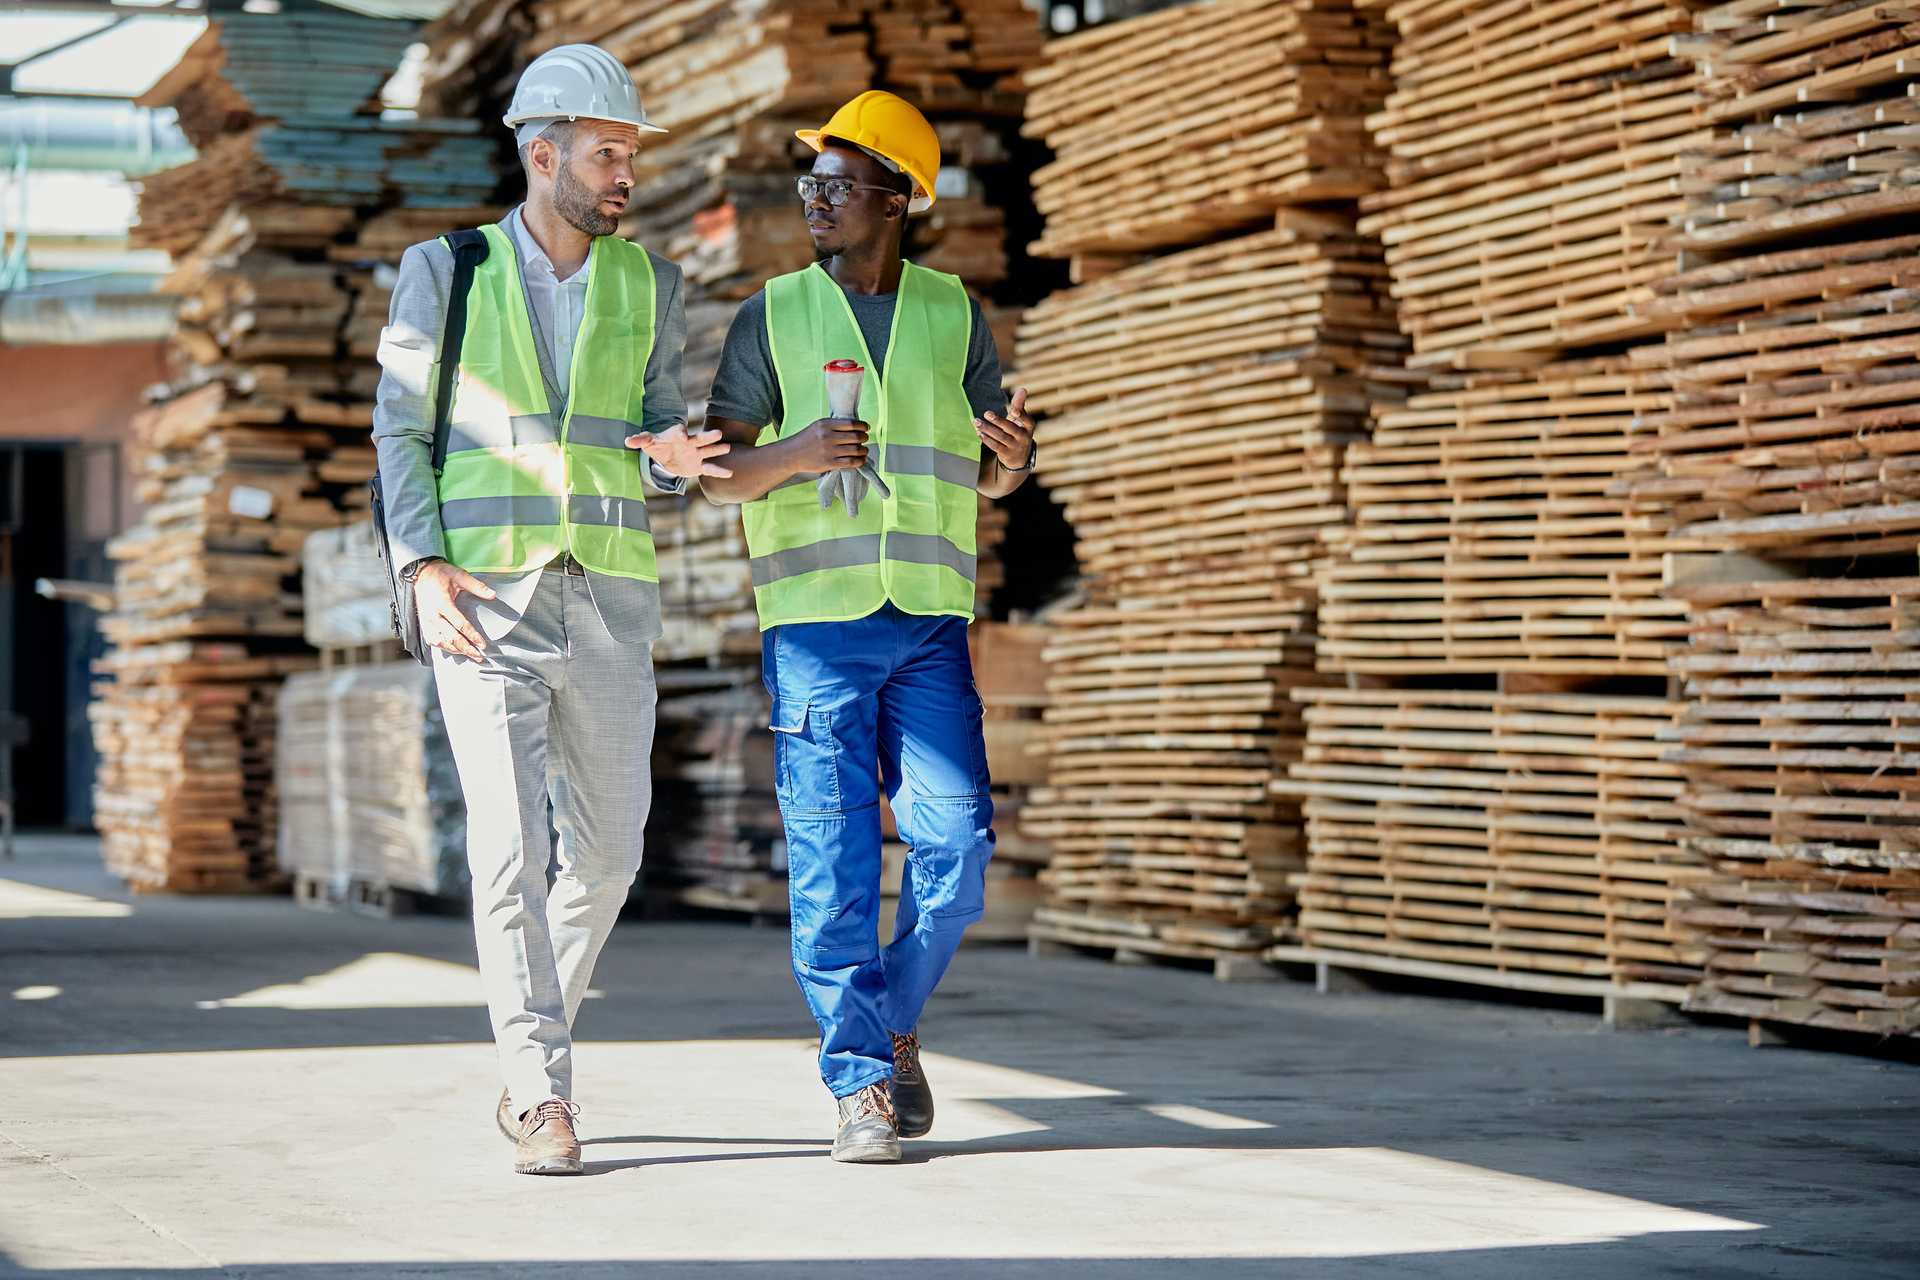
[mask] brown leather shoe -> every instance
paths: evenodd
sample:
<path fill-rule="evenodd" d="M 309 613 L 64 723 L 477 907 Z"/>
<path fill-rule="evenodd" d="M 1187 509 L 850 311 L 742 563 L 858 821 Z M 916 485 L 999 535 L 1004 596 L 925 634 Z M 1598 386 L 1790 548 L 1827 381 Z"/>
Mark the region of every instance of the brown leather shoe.
<path fill-rule="evenodd" d="M 517 1143 L 519 1138 L 520 1121 L 512 1105 L 509 1092 L 503 1089 L 496 1112 L 496 1123 L 500 1131 L 508 1141 Z"/>
<path fill-rule="evenodd" d="M 579 1109 L 569 1101 L 551 1097 L 526 1114 L 518 1126 L 514 1167 L 516 1173 L 548 1175 L 569 1175 L 582 1173 L 581 1147 L 576 1135 L 573 1120 Z"/>

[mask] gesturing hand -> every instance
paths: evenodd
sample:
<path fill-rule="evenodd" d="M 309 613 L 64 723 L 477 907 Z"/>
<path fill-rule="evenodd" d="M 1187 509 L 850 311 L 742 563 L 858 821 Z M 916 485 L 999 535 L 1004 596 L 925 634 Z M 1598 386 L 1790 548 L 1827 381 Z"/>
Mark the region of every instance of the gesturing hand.
<path fill-rule="evenodd" d="M 482 650 L 488 641 L 458 607 L 458 597 L 463 591 L 484 600 L 495 600 L 495 592 L 484 583 L 446 560 L 426 564 L 414 578 L 414 596 L 423 638 L 433 647 L 477 661 L 484 660 Z"/>
<path fill-rule="evenodd" d="M 1025 411 L 1027 393 L 1025 388 L 1016 388 L 1005 416 L 989 413 L 973 421 L 981 440 L 994 454 L 1004 469 L 1019 471 L 1026 467 L 1030 458 L 1035 425 Z"/>
<path fill-rule="evenodd" d="M 677 423 L 664 432 L 654 433 L 643 432 L 625 437 L 627 447 L 642 451 L 663 470 L 677 477 L 692 478 L 701 476 L 730 477 L 733 473 L 711 461 L 730 452 L 730 445 L 724 442 L 718 430 L 704 430 L 696 434 L 689 433 L 684 423 Z"/>

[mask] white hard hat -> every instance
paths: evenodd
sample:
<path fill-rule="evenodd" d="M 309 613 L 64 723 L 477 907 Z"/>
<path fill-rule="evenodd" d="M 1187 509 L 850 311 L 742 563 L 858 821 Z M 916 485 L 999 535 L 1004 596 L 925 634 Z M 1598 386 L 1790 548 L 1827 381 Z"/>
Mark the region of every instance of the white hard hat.
<path fill-rule="evenodd" d="M 509 129 L 534 120 L 595 119 L 628 123 L 643 131 L 663 132 L 667 130 L 648 122 L 638 93 L 626 67 L 604 50 L 588 43 L 558 46 L 539 56 L 521 75 L 503 122 Z"/>

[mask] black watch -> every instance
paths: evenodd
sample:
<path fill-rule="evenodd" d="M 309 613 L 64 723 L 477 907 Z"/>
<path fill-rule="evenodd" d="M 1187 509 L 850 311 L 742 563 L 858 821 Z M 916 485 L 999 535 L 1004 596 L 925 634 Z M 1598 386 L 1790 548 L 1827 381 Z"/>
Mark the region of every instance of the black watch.
<path fill-rule="evenodd" d="M 400 570 L 399 576 L 402 581 L 408 584 L 413 584 L 422 570 L 429 564 L 441 561 L 444 557 L 436 556 L 427 556 L 416 559 L 405 566 Z"/>
<path fill-rule="evenodd" d="M 1001 464 L 1003 469 L 1010 473 L 1023 474 L 1031 471 L 1037 461 L 1037 440 L 1030 440 L 1030 447 L 1028 456 L 1024 464 L 1019 467 L 1008 467 L 1003 463 Z"/>

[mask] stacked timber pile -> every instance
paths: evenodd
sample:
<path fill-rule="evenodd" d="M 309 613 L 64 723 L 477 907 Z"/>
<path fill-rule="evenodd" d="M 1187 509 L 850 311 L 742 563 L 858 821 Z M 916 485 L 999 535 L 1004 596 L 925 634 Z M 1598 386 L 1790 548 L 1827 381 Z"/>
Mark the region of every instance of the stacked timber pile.
<path fill-rule="evenodd" d="M 1911 708 L 1920 689 L 1914 561 L 1920 530 L 1920 310 L 1909 217 L 1920 204 L 1914 143 L 1920 24 L 1899 9 L 1851 3 L 1798 5 L 1786 16 L 1743 3 L 1702 12 L 1696 48 L 1710 138 L 1686 155 L 1675 235 L 1687 263 L 1641 310 L 1673 328 L 1666 345 L 1637 355 L 1673 387 L 1672 410 L 1651 416 L 1643 453 L 1658 469 L 1623 488 L 1670 509 L 1682 532 L 1721 553 L 1678 563 L 1667 594 L 1687 609 L 1691 647 L 1675 661 L 1687 705 L 1670 758 L 1684 768 L 1687 844 L 1714 868 L 1684 917 L 1707 935 L 1707 971 L 1688 1007 L 1843 1030 L 1911 1035 L 1920 1030 L 1920 830 Z"/>
<path fill-rule="evenodd" d="M 1777 579 L 1675 587 L 1696 622 L 1692 650 L 1676 663 L 1686 678 L 1687 708 L 1672 758 L 1685 767 L 1689 843 L 1717 868 L 1683 914 L 1706 934 L 1711 951 L 1706 979 L 1688 1001 L 1696 1009 L 1878 1034 L 1920 1034 L 1920 804 L 1915 803 L 1915 697 L 1920 687 L 1920 576 L 1899 578 Z"/>
<path fill-rule="evenodd" d="M 1090 252 L 1124 252 L 1187 244 L 1258 224 L 1283 205 L 1362 196 L 1383 186 L 1381 158 L 1361 118 L 1385 93 L 1386 31 L 1345 0 L 1212 0 L 1201 5 L 1093 28 L 1052 43 L 1047 65 L 1029 74 L 1026 134 L 1045 139 L 1058 158 L 1034 174 L 1035 202 L 1048 223 L 1033 251 L 1055 257 Z"/>
<path fill-rule="evenodd" d="M 1684 152 L 1704 140 L 1693 64 L 1672 58 L 1673 39 L 1692 31 L 1691 5 L 1633 0 L 1582 6 L 1479 6 L 1417 1 L 1386 7 L 1398 28 L 1392 97 L 1370 123 L 1388 152 L 1389 189 L 1363 198 L 1361 228 L 1381 236 L 1400 322 L 1430 382 L 1402 408 L 1379 407 L 1372 440 L 1349 450 L 1342 476 L 1354 517 L 1323 580 L 1320 670 L 1350 687 L 1308 691 L 1306 756 L 1275 789 L 1304 800 L 1309 856 L 1299 886 L 1303 954 L 1352 967 L 1414 971 L 1488 985 L 1680 999 L 1705 953 L 1673 907 L 1705 871 L 1681 845 L 1680 768 L 1662 759 L 1660 735 L 1681 709 L 1666 697 L 1671 656 L 1685 641 L 1684 606 L 1662 593 L 1664 557 L 1682 549 L 1671 509 L 1618 491 L 1675 401 L 1669 382 L 1633 359 L 1633 343 L 1656 345 L 1673 320 L 1632 311 L 1671 273 L 1670 222 L 1685 206 L 1676 189 Z"/>
<path fill-rule="evenodd" d="M 275 691 L 285 674 L 313 662 L 303 639 L 299 554 L 308 535 L 361 514 L 376 456 L 367 435 L 377 371 L 367 358 L 390 281 L 377 279 L 398 258 L 397 226 L 431 235 L 489 215 L 469 206 L 493 187 L 488 152 L 465 124 L 383 123 L 374 100 L 413 34 L 413 26 L 321 8 L 280 15 L 223 13 L 142 102 L 177 107 L 200 158 L 145 183 L 135 243 L 172 252 L 176 266 L 162 286 L 180 300 L 174 376 L 161 401 L 134 424 L 132 456 L 144 518 L 115 544 L 118 607 L 102 626 L 112 645 L 92 714 L 102 758 L 96 798 L 108 864 L 138 887 L 218 891 L 274 882 Z M 380 219 L 380 209 L 406 205 L 412 213 Z"/>
<path fill-rule="evenodd" d="M 1389 153 L 1390 188 L 1363 199 L 1363 229 L 1380 235 L 1394 273 L 1394 295 L 1419 363 L 1501 366 L 1659 332 L 1659 326 L 1629 311 L 1672 266 L 1663 238 L 1685 201 L 1676 191 L 1681 155 L 1705 136 L 1695 116 L 1699 82 L 1691 64 L 1673 57 L 1674 38 L 1692 31 L 1694 5 L 1682 1 L 1606 0 L 1580 5 L 1475 5 L 1436 0 L 1373 1 L 1398 25 L 1391 98 L 1368 123 Z"/>
<path fill-rule="evenodd" d="M 1555 976 L 1676 986 L 1695 977 L 1695 949 L 1676 941 L 1670 918 L 1689 876 L 1673 859 L 1681 826 L 1679 768 L 1662 760 L 1658 735 L 1680 708 L 1660 698 L 1406 689 L 1311 689 L 1298 695 L 1308 702 L 1306 760 L 1292 768 L 1293 788 L 1308 795 L 1310 871 L 1301 881 L 1301 930 L 1316 954 L 1360 961 L 1381 957 L 1436 963 L 1490 985 L 1554 988 Z"/>
<path fill-rule="evenodd" d="M 1379 178 L 1359 121 L 1385 94 L 1383 29 L 1347 5 L 1215 0 L 1058 40 L 1034 82 L 1028 128 L 1060 153 L 1057 168 L 1040 173 L 1038 199 L 1049 216 L 1038 249 L 1075 258 L 1079 285 L 1032 308 L 1020 327 L 1018 366 L 1040 416 L 1040 474 L 1074 526 L 1087 600 L 1051 618 L 1049 700 L 1043 718 L 1049 777 L 1024 806 L 1024 829 L 1053 846 L 1033 941 L 1216 960 L 1221 972 L 1260 954 L 1284 929 L 1293 902 L 1287 876 L 1303 864 L 1297 804 L 1268 790 L 1273 775 L 1300 754 L 1304 730 L 1292 690 L 1326 682 L 1315 670 L 1316 577 L 1349 510 L 1339 474 L 1344 449 L 1365 437 L 1369 402 L 1399 398 L 1392 370 L 1401 350 L 1377 243 L 1354 232 L 1351 205 L 1298 208 L 1291 201 L 1355 194 Z M 1263 221 L 1267 228 L 1124 265 L 1129 250 L 1188 244 Z M 1245 62 L 1266 89 L 1254 95 L 1224 68 Z M 1111 127 L 1137 103 L 1145 114 L 1136 127 Z"/>
<path fill-rule="evenodd" d="M 675 7 L 635 7 L 570 0 L 460 0 L 430 31 L 423 107 L 443 115 L 495 122 L 524 66 L 543 50 L 569 42 L 596 42 L 630 67 L 652 120 L 670 131 L 648 139 L 636 161 L 637 192 L 620 232 L 679 263 L 686 275 L 689 336 L 684 375 L 693 426 L 699 426 L 724 337 L 737 305 L 772 276 L 805 266 L 813 257 L 793 182 L 813 160 L 793 131 L 816 126 L 838 106 L 870 87 L 894 89 L 924 109 L 941 136 L 943 162 L 938 203 L 910 225 L 907 257 L 960 276 L 978 296 L 1007 356 L 1016 309 L 994 299 L 1021 300 L 1018 253 L 1009 251 L 1004 191 L 1026 189 L 1011 150 L 1023 97 L 1020 74 L 1036 61 L 1043 40 L 1038 18 L 1018 0 L 701 0 Z M 739 514 L 695 498 L 650 500 L 651 522 L 660 551 L 666 635 L 655 649 L 661 684 L 647 883 L 696 905 L 762 912 L 785 911 L 784 865 L 766 729 L 769 706 L 759 678 L 759 640 Z M 1005 513 L 983 502 L 979 576 L 981 611 L 1005 575 L 993 550 L 1005 534 Z"/>
<path fill-rule="evenodd" d="M 1379 677 L 1515 672 L 1551 676 L 1666 676 L 1668 650 L 1684 629 L 1681 605 L 1662 596 L 1662 556 L 1677 549 L 1668 512 L 1639 510 L 1611 493 L 1622 472 L 1635 464 L 1634 445 L 1653 437 L 1647 416 L 1671 408 L 1671 397 L 1657 375 L 1617 358 L 1555 364 L 1528 374 L 1484 374 L 1456 380 L 1453 388 L 1414 395 L 1404 408 L 1381 411 L 1372 440 L 1349 450 L 1345 475 L 1354 523 L 1338 535 L 1343 554 L 1325 576 L 1320 653 L 1328 671 Z"/>

